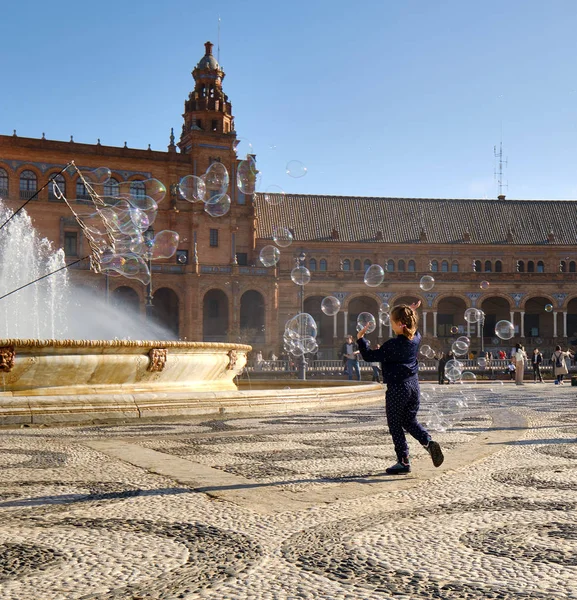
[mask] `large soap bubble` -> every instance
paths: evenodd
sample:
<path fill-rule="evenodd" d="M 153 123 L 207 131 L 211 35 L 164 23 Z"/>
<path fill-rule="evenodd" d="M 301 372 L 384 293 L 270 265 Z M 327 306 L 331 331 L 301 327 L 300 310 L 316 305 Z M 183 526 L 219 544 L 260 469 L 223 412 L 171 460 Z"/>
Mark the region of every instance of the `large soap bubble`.
<path fill-rule="evenodd" d="M 260 250 L 259 257 L 260 262 L 266 267 L 271 267 L 278 263 L 280 256 L 280 252 L 277 247 L 271 245 L 267 245 Z"/>
<path fill-rule="evenodd" d="M 213 162 L 208 168 L 203 177 L 206 187 L 208 193 L 205 201 L 208 205 L 214 202 L 218 202 L 218 196 L 226 194 L 229 183 L 229 174 L 224 164 L 217 162 Z"/>
<path fill-rule="evenodd" d="M 429 291 L 434 288 L 435 282 L 435 281 L 433 277 L 429 275 L 424 275 L 420 280 L 420 288 L 424 291 Z"/>
<path fill-rule="evenodd" d="M 515 334 L 514 325 L 510 322 L 506 320 L 502 320 L 497 322 L 495 326 L 495 332 L 496 336 L 503 340 L 507 340 L 512 338 Z"/>
<path fill-rule="evenodd" d="M 311 278 L 311 273 L 305 266 L 299 266 L 292 269 L 291 274 L 291 280 L 296 284 L 302 286 L 308 284 Z"/>
<path fill-rule="evenodd" d="M 464 317 L 465 321 L 472 324 L 478 322 L 480 319 L 481 313 L 482 312 L 475 308 L 468 308 L 465 310 Z"/>
<path fill-rule="evenodd" d="M 371 313 L 367 312 L 361 312 L 357 318 L 357 323 L 356 327 L 357 331 L 361 331 L 366 325 L 367 327 L 366 333 L 370 333 L 374 331 L 376 327 L 376 319 Z"/>
<path fill-rule="evenodd" d="M 280 205 L 285 199 L 286 194 L 283 189 L 276 185 L 270 185 L 265 191 L 264 195 L 264 199 L 269 205 L 274 206 Z"/>
<path fill-rule="evenodd" d="M 313 337 L 314 339 L 317 335 L 317 325 L 313 317 L 307 313 L 300 313 L 288 320 L 285 326 L 285 331 L 288 337 L 292 339 L 301 339 Z"/>
<path fill-rule="evenodd" d="M 364 282 L 367 286 L 372 287 L 377 287 L 382 284 L 384 279 L 385 273 L 382 267 L 377 264 L 373 264 L 367 268 L 364 277 Z"/>
<path fill-rule="evenodd" d="M 209 203 L 205 203 L 204 209 L 206 213 L 213 217 L 221 217 L 228 213 L 230 209 L 231 205 L 231 200 L 228 194 L 224 194 L 215 201 Z"/>
<path fill-rule="evenodd" d="M 280 247 L 287 247 L 291 245 L 293 241 L 293 235 L 289 229 L 285 227 L 275 227 L 273 230 L 273 241 Z"/>
<path fill-rule="evenodd" d="M 306 175 L 308 170 L 306 166 L 301 162 L 297 160 L 290 160 L 286 165 L 286 173 L 291 177 L 296 178 L 300 178 Z"/>
<path fill-rule="evenodd" d="M 242 193 L 246 195 L 250 195 L 254 194 L 257 185 L 258 173 L 256 166 L 256 162 L 252 156 L 248 156 L 247 158 L 239 163 L 237 170 L 237 186 Z"/>
<path fill-rule="evenodd" d="M 337 297 L 330 296 L 323 298 L 321 305 L 321 309 L 323 313 L 329 316 L 334 316 L 340 311 L 341 304 Z"/>
<path fill-rule="evenodd" d="M 111 176 L 111 170 L 106 167 L 101 167 L 91 170 L 86 170 L 80 169 L 80 173 L 87 183 L 91 184 L 100 185 L 107 183 Z"/>
<path fill-rule="evenodd" d="M 190 202 L 199 202 L 205 200 L 206 192 L 206 186 L 205 182 L 202 178 L 192 175 L 188 175 L 180 179 L 178 186 L 178 190 L 182 198 Z"/>
<path fill-rule="evenodd" d="M 151 250 L 151 258 L 152 260 L 171 257 L 175 254 L 178 247 L 179 239 L 179 235 L 177 232 L 169 230 L 164 230 L 157 233 L 154 238 Z"/>

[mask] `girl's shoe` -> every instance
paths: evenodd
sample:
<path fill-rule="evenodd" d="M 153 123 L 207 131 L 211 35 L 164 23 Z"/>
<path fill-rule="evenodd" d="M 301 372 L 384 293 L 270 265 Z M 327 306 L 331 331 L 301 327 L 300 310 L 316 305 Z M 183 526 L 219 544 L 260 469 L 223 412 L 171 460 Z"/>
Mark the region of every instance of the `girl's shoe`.
<path fill-rule="evenodd" d="M 430 440 L 426 446 L 425 444 L 425 448 L 431 456 L 434 466 L 438 467 L 442 464 L 444 460 L 444 456 L 440 446 L 436 441 Z"/>
<path fill-rule="evenodd" d="M 410 463 L 397 462 L 396 464 L 386 469 L 385 472 L 388 475 L 392 475 L 407 474 L 411 472 Z"/>

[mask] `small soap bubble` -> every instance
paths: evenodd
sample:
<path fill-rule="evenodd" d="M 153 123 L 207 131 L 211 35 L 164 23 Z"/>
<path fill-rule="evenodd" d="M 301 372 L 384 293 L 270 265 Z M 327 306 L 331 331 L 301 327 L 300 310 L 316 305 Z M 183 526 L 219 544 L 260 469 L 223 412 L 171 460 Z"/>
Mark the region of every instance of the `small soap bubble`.
<path fill-rule="evenodd" d="M 309 283 L 311 276 L 310 272 L 305 266 L 299 266 L 292 269 L 291 274 L 291 279 L 294 283 L 298 285 L 303 286 Z"/>
<path fill-rule="evenodd" d="M 495 326 L 495 333 L 498 338 L 505 340 L 511 339 L 515 333 L 514 327 L 512 323 L 506 320 L 500 320 Z"/>
<path fill-rule="evenodd" d="M 475 374 L 473 372 L 469 371 L 463 371 L 462 374 L 461 378 L 461 382 L 465 384 L 473 384 L 477 383 L 477 379 Z"/>
<path fill-rule="evenodd" d="M 456 341 L 464 342 L 465 344 L 470 345 L 470 339 L 466 336 L 460 336 Z"/>
<path fill-rule="evenodd" d="M 475 323 L 479 321 L 480 317 L 480 312 L 478 309 L 474 308 L 467 308 L 464 314 L 464 319 L 469 323 Z"/>
<path fill-rule="evenodd" d="M 390 313 L 386 312 L 379 312 L 379 320 L 382 326 L 389 326 L 390 322 Z"/>
<path fill-rule="evenodd" d="M 430 346 L 425 344 L 420 347 L 420 353 L 425 356 L 427 356 L 428 351 L 432 348 Z"/>
<path fill-rule="evenodd" d="M 356 327 L 357 331 L 361 331 L 365 326 L 368 326 L 366 333 L 370 333 L 374 331 L 376 327 L 376 319 L 371 313 L 367 312 L 361 312 L 357 318 L 357 323 Z"/>
<path fill-rule="evenodd" d="M 482 281 L 479 286 L 481 290 L 486 290 L 490 287 L 490 283 L 487 281 Z"/>
<path fill-rule="evenodd" d="M 458 327 L 456 326 L 452 326 L 450 329 L 451 334 L 457 334 L 459 331 Z"/>
<path fill-rule="evenodd" d="M 264 199 L 269 205 L 274 206 L 280 205 L 284 202 L 286 194 L 283 189 L 276 185 L 272 185 L 267 187 L 264 194 Z"/>
<path fill-rule="evenodd" d="M 193 175 L 189 175 L 182 178 L 181 179 L 178 185 L 178 190 L 181 197 L 191 203 L 196 202 L 204 201 L 206 193 L 206 186 L 204 180 L 199 177 Z"/>
<path fill-rule="evenodd" d="M 389 303 L 385 302 L 382 302 L 379 308 L 379 312 L 382 313 L 389 313 L 390 311 L 390 307 Z"/>
<path fill-rule="evenodd" d="M 548 304 L 546 305 L 545 306 L 545 311 L 549 313 L 553 311 L 553 306 L 552 304 Z"/>
<path fill-rule="evenodd" d="M 433 348 L 429 348 L 426 354 L 425 353 L 426 358 L 430 359 L 434 359 L 435 357 L 435 352 Z"/>
<path fill-rule="evenodd" d="M 259 173 L 257 169 L 255 160 L 249 156 L 248 158 L 240 162 L 237 168 L 237 186 L 242 193 L 246 195 L 252 195 L 256 190 Z"/>
<path fill-rule="evenodd" d="M 275 246 L 271 245 L 267 245 L 261 249 L 259 255 L 259 259 L 262 264 L 266 267 L 270 267 L 276 265 L 280 258 L 280 253 L 279 249 Z"/>
<path fill-rule="evenodd" d="M 248 139 L 240 137 L 236 139 L 235 145 L 235 149 L 237 157 L 240 161 L 245 160 L 250 157 L 254 159 L 255 152 L 252 143 Z"/>
<path fill-rule="evenodd" d="M 429 291 L 434 288 L 435 282 L 435 281 L 433 277 L 429 275 L 424 275 L 420 280 L 420 288 L 424 291 Z"/>
<path fill-rule="evenodd" d="M 377 264 L 373 264 L 367 268 L 364 277 L 364 282 L 367 286 L 372 287 L 377 287 L 382 284 L 385 274 L 383 268 Z"/>
<path fill-rule="evenodd" d="M 308 170 L 306 166 L 300 161 L 296 160 L 290 160 L 286 165 L 286 173 L 291 177 L 295 178 L 299 178 L 303 177 L 307 174 Z"/>
<path fill-rule="evenodd" d="M 273 227 L 273 241 L 280 247 L 287 247 L 291 245 L 293 241 L 293 235 L 289 229 L 284 227 Z"/>
<path fill-rule="evenodd" d="M 339 312 L 341 305 L 340 301 L 336 297 L 332 296 L 328 296 L 323 299 L 321 303 L 321 309 L 323 313 L 329 316 L 334 316 Z"/>
<path fill-rule="evenodd" d="M 454 355 L 457 356 L 462 356 L 466 354 L 468 350 L 469 346 L 463 342 L 461 341 L 455 341 L 452 345 L 451 349 L 452 349 Z"/>

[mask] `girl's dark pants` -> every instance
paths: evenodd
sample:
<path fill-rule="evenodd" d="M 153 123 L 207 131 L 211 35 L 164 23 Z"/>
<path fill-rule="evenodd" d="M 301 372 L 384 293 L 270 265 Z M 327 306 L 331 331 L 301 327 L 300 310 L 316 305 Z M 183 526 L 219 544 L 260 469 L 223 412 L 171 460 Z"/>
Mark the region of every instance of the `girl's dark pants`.
<path fill-rule="evenodd" d="M 541 383 L 543 381 L 542 376 L 540 372 L 540 365 L 536 363 L 537 364 L 533 364 L 534 379 L 535 383 L 538 379 Z"/>
<path fill-rule="evenodd" d="M 399 462 L 407 462 L 409 455 L 408 445 L 406 440 L 405 431 L 407 432 L 423 445 L 427 444 L 431 438 L 429 434 L 417 420 L 417 414 L 420 403 L 420 390 L 417 376 L 400 383 L 387 384 L 386 399 L 386 411 L 388 427 L 393 440 L 395 451 Z"/>

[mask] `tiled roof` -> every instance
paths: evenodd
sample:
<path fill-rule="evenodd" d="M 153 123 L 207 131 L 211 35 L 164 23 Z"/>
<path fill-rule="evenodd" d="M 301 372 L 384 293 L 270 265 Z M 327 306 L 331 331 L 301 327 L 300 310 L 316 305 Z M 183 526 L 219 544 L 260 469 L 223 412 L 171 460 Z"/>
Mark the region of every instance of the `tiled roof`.
<path fill-rule="evenodd" d="M 300 195 L 287 194 L 280 204 L 272 205 L 264 200 L 264 194 L 258 193 L 253 197 L 258 220 L 257 237 L 270 240 L 275 226 L 289 227 L 293 232 L 295 241 L 414 243 L 443 244 L 467 243 L 480 244 L 577 244 L 577 201 L 529 200 L 426 199 Z"/>

